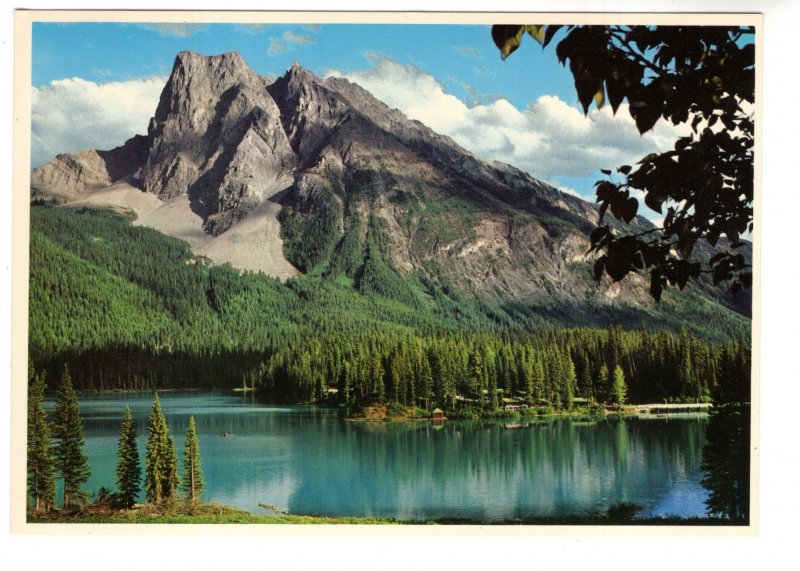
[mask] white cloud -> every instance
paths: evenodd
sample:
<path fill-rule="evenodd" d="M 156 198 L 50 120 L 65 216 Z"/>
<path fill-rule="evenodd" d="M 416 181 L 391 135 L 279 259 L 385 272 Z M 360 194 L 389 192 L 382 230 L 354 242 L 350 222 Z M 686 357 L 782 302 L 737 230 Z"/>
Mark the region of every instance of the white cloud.
<path fill-rule="evenodd" d="M 479 102 L 471 107 L 445 91 L 444 86 L 432 76 L 416 68 L 374 53 L 367 56 L 374 66 L 369 69 L 344 73 L 332 71 L 328 75 L 341 75 L 361 85 L 390 106 L 398 108 L 410 117 L 421 121 L 434 130 L 450 136 L 464 147 L 485 159 L 507 162 L 530 173 L 540 179 L 549 180 L 556 176 L 579 178 L 588 176 L 600 169 L 633 163 L 649 153 L 669 149 L 678 137 L 689 133 L 688 126 L 675 127 L 661 120 L 653 130 L 640 136 L 626 106 L 622 104 L 615 117 L 608 106 L 600 110 L 592 109 L 587 115 L 555 96 L 543 95 L 523 109 L 519 109 L 503 98 L 490 102 Z"/>
<path fill-rule="evenodd" d="M 296 34 L 289 30 L 286 30 L 282 36 L 283 40 L 290 43 L 298 45 L 310 45 L 316 43 L 316 40 L 312 35 L 308 34 Z"/>
<path fill-rule="evenodd" d="M 165 76 L 99 84 L 79 78 L 57 80 L 41 88 L 32 88 L 32 154 L 31 158 L 32 168 L 41 165 L 60 153 L 96 149 L 107 150 L 120 145 L 135 134 L 146 134 L 149 118 L 154 114 L 161 92 L 166 81 Z"/>
<path fill-rule="evenodd" d="M 270 45 L 267 51 L 268 56 L 273 56 L 285 52 L 289 49 L 284 43 L 279 40 L 275 38 L 270 38 Z"/>
<path fill-rule="evenodd" d="M 574 189 L 570 187 L 559 185 L 560 186 L 556 186 L 557 190 L 566 194 L 567 194 L 580 198 L 585 198 L 579 192 Z"/>
<path fill-rule="evenodd" d="M 481 53 L 479 49 L 471 46 L 463 46 L 459 45 L 454 47 L 453 50 L 456 54 L 464 57 L 478 59 L 481 57 Z"/>
<path fill-rule="evenodd" d="M 175 23 L 153 23 L 141 24 L 144 28 L 156 31 L 161 35 L 167 37 L 189 37 L 208 28 L 207 24 L 173 22 Z"/>

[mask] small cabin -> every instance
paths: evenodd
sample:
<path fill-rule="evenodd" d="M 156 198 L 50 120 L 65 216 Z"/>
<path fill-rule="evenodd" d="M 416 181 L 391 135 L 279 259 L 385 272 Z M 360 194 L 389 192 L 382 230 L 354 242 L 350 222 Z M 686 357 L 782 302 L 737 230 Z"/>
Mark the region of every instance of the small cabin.
<path fill-rule="evenodd" d="M 439 408 L 436 408 L 432 411 L 431 416 L 431 420 L 436 421 L 442 421 L 445 419 L 444 415 L 444 411 Z"/>
<path fill-rule="evenodd" d="M 505 403 L 503 406 L 503 410 L 509 411 L 512 410 L 518 410 L 523 409 L 528 407 L 525 403 Z"/>

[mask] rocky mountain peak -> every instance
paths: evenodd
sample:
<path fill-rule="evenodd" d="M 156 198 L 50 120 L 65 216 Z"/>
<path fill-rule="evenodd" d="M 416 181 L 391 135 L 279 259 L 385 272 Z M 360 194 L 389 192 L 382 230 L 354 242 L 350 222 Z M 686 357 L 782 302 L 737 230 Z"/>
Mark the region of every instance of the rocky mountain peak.
<path fill-rule="evenodd" d="M 190 51 L 182 51 L 176 57 L 171 74 L 164 88 L 151 126 L 167 119 L 170 114 L 185 113 L 194 105 L 221 97 L 232 87 L 238 84 L 252 84 L 258 82 L 258 76 L 246 63 L 238 52 L 230 52 L 216 56 L 206 56 Z"/>
<path fill-rule="evenodd" d="M 484 161 L 446 137 L 381 102 L 363 88 L 343 78 L 320 78 L 296 63 L 271 84 L 255 73 L 237 52 L 208 57 L 187 50 L 178 54 L 146 136 L 135 138 L 116 150 L 60 156 L 32 174 L 32 190 L 75 201 L 124 179 L 141 199 L 136 187 L 158 198 L 165 211 L 149 217 L 153 226 L 172 235 L 188 236 L 216 261 L 228 261 L 243 269 L 257 269 L 284 278 L 301 271 L 323 271 L 335 278 L 341 271 L 359 287 L 391 289 L 399 286 L 392 276 L 416 274 L 446 283 L 464 294 L 514 304 L 587 306 L 615 304 L 621 287 L 597 288 L 590 282 L 586 256 L 588 234 L 598 218 L 594 205 L 566 195 L 509 165 Z M 644 279 L 627 281 L 624 302 L 644 305 L 650 301 Z M 187 231 L 175 231 L 181 221 L 175 213 L 185 217 Z"/>
<path fill-rule="evenodd" d="M 228 228 L 231 222 L 230 210 L 237 209 L 234 218 L 239 219 L 260 202 L 285 185 L 288 174 L 296 162 L 279 119 L 280 113 L 274 101 L 266 90 L 264 80 L 249 67 L 238 53 L 232 52 L 216 56 L 205 56 L 189 51 L 178 53 L 169 79 L 163 90 L 160 103 L 149 129 L 151 149 L 143 169 L 142 189 L 167 199 L 187 194 L 194 211 L 206 220 L 208 230 L 218 233 Z"/>

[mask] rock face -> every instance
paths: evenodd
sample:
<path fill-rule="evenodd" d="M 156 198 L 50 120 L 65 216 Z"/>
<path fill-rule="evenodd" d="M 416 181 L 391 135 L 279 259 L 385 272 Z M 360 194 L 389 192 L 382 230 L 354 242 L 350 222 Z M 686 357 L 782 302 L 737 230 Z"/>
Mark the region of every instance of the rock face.
<path fill-rule="evenodd" d="M 278 108 L 267 92 L 265 82 L 250 69 L 238 53 L 229 53 L 214 57 L 206 57 L 190 52 L 181 52 L 177 58 L 173 70 L 148 129 L 150 151 L 143 166 L 141 188 L 167 200 L 187 193 L 192 203 L 192 208 L 206 220 L 206 227 L 213 234 L 219 234 L 263 201 L 292 183 L 291 171 L 298 163 L 280 122 Z"/>
<path fill-rule="evenodd" d="M 34 196 L 38 195 L 55 196 L 65 199 L 75 198 L 88 190 L 103 188 L 115 181 L 123 179 L 134 174 L 147 156 L 148 138 L 136 135 L 122 146 L 110 151 L 89 150 L 76 154 L 61 154 L 42 167 L 34 170 L 31 176 L 31 189 Z"/>
<path fill-rule="evenodd" d="M 394 274 L 436 281 L 465 295 L 508 304 L 532 304 L 538 307 L 588 306 L 650 303 L 644 282 L 634 276 L 623 285 L 596 286 L 589 277 L 587 234 L 596 221 L 596 210 L 591 204 L 560 192 L 512 166 L 479 159 L 452 141 L 380 102 L 360 86 L 338 78 L 320 79 L 296 64 L 272 84 L 253 72 L 237 52 L 209 57 L 190 52 L 179 53 L 146 136 L 136 136 L 117 149 L 59 156 L 31 173 L 32 192 L 70 202 L 86 201 L 90 193 L 95 205 L 122 195 L 118 185 L 125 183 L 159 199 L 161 206 L 140 211 L 140 222 L 189 241 L 195 251 L 223 262 L 285 278 L 312 269 L 324 275 L 346 274 L 359 288 L 380 263 Z M 138 202 L 125 193 L 128 206 L 136 210 Z M 649 225 L 639 218 L 633 228 Z"/>

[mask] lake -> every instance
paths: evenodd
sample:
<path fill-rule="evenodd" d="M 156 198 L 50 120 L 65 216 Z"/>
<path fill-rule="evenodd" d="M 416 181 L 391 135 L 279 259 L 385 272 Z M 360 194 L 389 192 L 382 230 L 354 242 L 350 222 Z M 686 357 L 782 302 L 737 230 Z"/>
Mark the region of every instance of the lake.
<path fill-rule="evenodd" d="M 707 493 L 699 483 L 706 414 L 676 415 L 668 417 L 607 417 L 594 421 L 552 417 L 531 423 L 447 421 L 438 427 L 427 421 L 400 423 L 349 422 L 339 418 L 335 410 L 314 407 L 265 405 L 242 393 L 171 392 L 158 394 L 181 460 L 183 442 L 190 415 L 194 415 L 199 436 L 206 487 L 204 499 L 245 509 L 257 514 L 271 513 L 258 504 L 272 505 L 294 514 L 377 516 L 410 519 L 454 517 L 492 521 L 523 517 L 601 512 L 620 500 L 643 506 L 643 515 L 704 516 Z M 102 486 L 114 489 L 120 419 L 126 404 L 132 408 L 143 467 L 147 421 L 153 401 L 153 393 L 121 393 L 80 397 L 81 408 L 92 475 L 84 488 L 94 493 Z"/>

